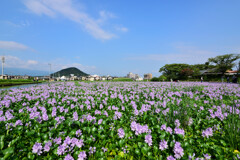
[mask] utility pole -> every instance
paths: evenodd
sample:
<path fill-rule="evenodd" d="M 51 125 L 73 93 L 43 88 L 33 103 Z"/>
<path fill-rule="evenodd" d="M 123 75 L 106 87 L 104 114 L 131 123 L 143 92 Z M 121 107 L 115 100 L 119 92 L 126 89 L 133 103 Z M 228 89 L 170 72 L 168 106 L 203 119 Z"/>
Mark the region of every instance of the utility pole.
<path fill-rule="evenodd" d="M 51 74 L 51 64 L 50 63 L 48 64 L 50 68 L 49 69 L 49 80 L 50 82 Z"/>
<path fill-rule="evenodd" d="M 4 79 L 3 75 L 4 77 L 4 68 L 5 58 L 6 57 L 2 56 L 2 79 Z"/>

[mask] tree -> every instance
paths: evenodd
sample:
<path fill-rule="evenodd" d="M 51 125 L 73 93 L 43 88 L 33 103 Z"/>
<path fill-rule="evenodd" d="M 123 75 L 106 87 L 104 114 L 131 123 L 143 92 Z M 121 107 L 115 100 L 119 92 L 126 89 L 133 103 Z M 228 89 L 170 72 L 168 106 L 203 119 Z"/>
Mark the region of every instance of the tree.
<path fill-rule="evenodd" d="M 189 68 L 186 68 L 181 70 L 181 75 L 184 77 L 192 76 L 193 74 L 193 70 Z"/>
<path fill-rule="evenodd" d="M 217 56 L 213 58 L 209 58 L 208 61 L 210 64 L 214 64 L 216 69 L 216 71 L 221 72 L 223 76 L 223 74 L 228 70 L 231 69 L 235 66 L 234 62 L 238 59 L 240 58 L 240 54 L 227 54 L 223 55 Z"/>
<path fill-rule="evenodd" d="M 237 67 L 238 74 L 237 72 L 238 75 L 240 72 L 240 62 L 239 60 Z"/>
<path fill-rule="evenodd" d="M 175 80 L 183 79 L 183 76 L 185 75 L 181 74 L 181 72 L 182 70 L 187 68 L 191 68 L 191 66 L 187 64 L 168 64 L 164 65 L 164 66 L 160 68 L 159 72 L 162 72 L 163 75 L 167 77 L 168 80 L 172 79 Z"/>

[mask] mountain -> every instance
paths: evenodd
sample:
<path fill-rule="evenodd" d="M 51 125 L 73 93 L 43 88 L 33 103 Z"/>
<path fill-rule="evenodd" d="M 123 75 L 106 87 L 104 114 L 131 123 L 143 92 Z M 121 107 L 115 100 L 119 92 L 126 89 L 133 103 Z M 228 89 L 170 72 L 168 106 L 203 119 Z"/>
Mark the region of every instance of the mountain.
<path fill-rule="evenodd" d="M 69 68 L 63 69 L 59 71 L 52 74 L 50 75 L 56 77 L 62 76 L 66 76 L 68 77 L 71 75 L 69 74 L 74 74 L 74 76 L 79 76 L 77 77 L 84 76 L 90 75 L 83 72 L 77 68 L 73 67 L 71 67 Z"/>

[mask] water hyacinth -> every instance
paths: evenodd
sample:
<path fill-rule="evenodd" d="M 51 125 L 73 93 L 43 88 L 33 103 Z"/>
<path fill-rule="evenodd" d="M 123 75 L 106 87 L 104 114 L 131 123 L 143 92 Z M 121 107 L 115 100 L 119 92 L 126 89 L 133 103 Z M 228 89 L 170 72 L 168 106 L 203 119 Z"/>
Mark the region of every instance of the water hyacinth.
<path fill-rule="evenodd" d="M 152 136 L 150 135 L 146 135 L 145 138 L 145 143 L 146 143 L 150 146 L 152 146 Z"/>
<path fill-rule="evenodd" d="M 27 158 L 33 155 L 35 159 L 45 159 L 50 157 L 56 159 L 106 159 L 110 157 L 114 159 L 121 157 L 124 159 L 129 159 L 139 157 L 143 159 L 156 159 L 160 157 L 170 160 L 181 159 L 233 159 L 230 155 L 234 155 L 236 160 L 239 149 L 239 135 L 237 134 L 234 139 L 231 139 L 231 133 L 238 133 L 238 124 L 232 123 L 240 119 L 239 115 L 240 109 L 240 89 L 238 85 L 233 84 L 182 82 L 177 83 L 161 82 L 154 83 L 150 82 L 93 82 L 89 83 L 79 82 L 57 82 L 26 88 L 13 89 L 6 91 L 1 91 L 0 104 L 0 120 L 1 132 L 0 139 L 1 157 L 6 152 L 12 152 L 8 159 L 16 159 L 16 157 Z M 199 146 L 203 146 L 200 153 Z M 234 132 L 230 128 L 236 129 Z M 207 145 L 202 144 L 211 144 L 211 146 Z"/>
<path fill-rule="evenodd" d="M 84 151 L 80 152 L 80 154 L 78 156 L 78 160 L 82 160 L 87 159 L 87 156 L 85 151 Z"/>
<path fill-rule="evenodd" d="M 118 134 L 119 138 L 124 138 L 125 134 L 124 130 L 121 128 L 118 129 Z"/>
<path fill-rule="evenodd" d="M 163 140 L 159 143 L 159 149 L 163 151 L 164 150 L 168 148 L 168 146 L 167 141 Z"/>
<path fill-rule="evenodd" d="M 174 153 L 174 157 L 177 159 L 179 159 L 184 155 L 184 151 L 182 147 L 181 148 L 181 143 L 180 142 L 176 142 L 174 146 L 174 151 L 173 149 Z"/>
<path fill-rule="evenodd" d="M 35 143 L 32 148 L 32 152 L 37 154 L 40 155 L 42 154 L 42 144 L 40 143 Z"/>
<path fill-rule="evenodd" d="M 212 128 L 207 128 L 206 130 L 202 131 L 202 136 L 205 137 L 210 138 L 208 137 L 213 136 L 213 132 Z"/>

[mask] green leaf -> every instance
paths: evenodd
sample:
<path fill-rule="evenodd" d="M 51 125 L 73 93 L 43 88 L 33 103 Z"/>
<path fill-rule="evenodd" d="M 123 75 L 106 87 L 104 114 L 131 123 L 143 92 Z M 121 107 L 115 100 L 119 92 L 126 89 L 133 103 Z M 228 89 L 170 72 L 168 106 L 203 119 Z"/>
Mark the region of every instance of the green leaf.
<path fill-rule="evenodd" d="M 14 153 L 14 148 L 12 147 L 8 147 L 8 148 L 2 151 L 5 156 L 3 157 L 6 158 L 12 154 Z M 6 157 L 6 155 L 7 155 L 7 156 Z"/>
<path fill-rule="evenodd" d="M 135 149 L 135 153 L 138 155 L 140 155 L 140 150 L 139 149 Z"/>
<path fill-rule="evenodd" d="M 141 150 L 144 155 L 147 154 L 148 150 L 146 147 L 142 147 Z"/>
<path fill-rule="evenodd" d="M 0 149 L 2 150 L 4 146 L 4 142 L 2 140 L 0 143 Z"/>
<path fill-rule="evenodd" d="M 35 155 L 33 155 L 30 151 L 28 154 L 28 159 L 34 159 Z"/>

